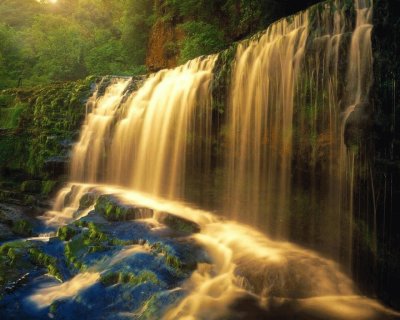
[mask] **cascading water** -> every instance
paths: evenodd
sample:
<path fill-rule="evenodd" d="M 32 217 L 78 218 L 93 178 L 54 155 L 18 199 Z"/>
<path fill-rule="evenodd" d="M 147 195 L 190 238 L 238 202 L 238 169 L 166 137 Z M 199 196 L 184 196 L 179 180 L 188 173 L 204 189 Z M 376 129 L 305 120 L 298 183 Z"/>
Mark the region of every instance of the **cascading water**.
<path fill-rule="evenodd" d="M 194 59 L 183 66 L 170 70 L 163 70 L 149 77 L 140 89 L 124 99 L 129 80 L 116 80 L 107 89 L 103 97 L 96 99 L 96 93 L 93 98 L 93 112 L 89 114 L 79 142 L 74 149 L 72 160 L 71 175 L 73 181 L 97 183 L 101 182 L 125 186 L 155 195 L 176 198 L 182 195 L 186 162 L 201 162 L 209 156 L 201 150 L 193 159 L 187 159 L 190 152 L 189 148 L 195 144 L 194 137 L 202 137 L 206 140 L 210 133 L 211 115 L 210 109 L 211 99 L 209 90 L 213 67 L 216 57 Z"/>
<path fill-rule="evenodd" d="M 306 319 L 370 319 L 381 313 L 389 319 L 396 316 L 375 302 L 357 295 L 352 282 L 334 262 L 287 242 L 278 242 L 272 238 L 291 238 L 301 231 L 308 245 L 323 242 L 324 253 L 339 258 L 341 240 L 347 242 L 347 254 L 351 247 L 352 196 L 354 180 L 355 155 L 345 147 L 346 121 L 368 98 L 371 70 L 371 6 L 364 1 L 356 0 L 356 22 L 354 30 L 345 8 L 337 1 L 313 8 L 298 15 L 275 23 L 262 35 L 238 46 L 232 74 L 227 119 L 228 154 L 225 164 L 220 164 L 225 180 L 224 212 L 231 218 L 254 225 L 268 234 L 270 238 L 236 222 L 221 220 L 209 212 L 195 210 L 170 200 L 184 200 L 186 176 L 207 174 L 211 165 L 213 132 L 212 128 L 211 87 L 216 56 L 198 58 L 176 69 L 161 71 L 145 80 L 139 89 L 131 92 L 131 79 L 113 79 L 103 93 L 100 86 L 88 103 L 89 111 L 80 139 L 74 149 L 71 168 L 71 184 L 59 194 L 55 210 L 49 213 L 51 222 L 57 221 L 57 211 L 63 211 L 61 222 L 76 218 L 73 213 L 87 214 L 91 207 L 81 211 L 79 201 L 84 193 L 115 194 L 121 201 L 151 208 L 157 212 L 169 212 L 200 224 L 201 232 L 193 237 L 209 254 L 212 264 L 201 264 L 183 286 L 188 294 L 165 315 L 165 319 L 223 319 L 230 313 L 240 318 L 242 300 L 255 309 L 255 319 L 269 315 L 273 317 L 299 317 Z M 74 278 L 64 285 L 36 292 L 30 300 L 48 306 L 59 298 L 73 296 L 80 290 L 94 284 L 107 266 L 100 266 L 96 273 L 87 273 Z M 306 216 L 299 209 L 313 211 L 315 220 L 299 223 Z M 66 294 L 59 294 L 57 289 L 66 289 Z M 157 197 L 170 199 L 161 201 Z"/>
<path fill-rule="evenodd" d="M 327 3 L 322 11 L 316 8 L 304 12 L 291 19 L 285 19 L 273 24 L 260 38 L 239 44 L 233 68 L 232 83 L 230 90 L 228 168 L 226 178 L 226 211 L 231 217 L 256 226 L 277 238 L 289 239 L 300 232 L 302 240 L 308 243 L 319 243 L 328 253 L 337 258 L 342 254 L 341 241 L 349 242 L 344 250 L 351 250 L 351 232 L 352 202 L 354 179 L 353 175 L 355 156 L 347 151 L 344 138 L 346 121 L 356 106 L 368 100 L 372 69 L 371 32 L 372 7 L 364 1 L 355 1 L 356 24 L 353 32 L 352 23 L 340 2 Z M 322 212 L 312 221 L 301 221 L 308 210 Z"/>

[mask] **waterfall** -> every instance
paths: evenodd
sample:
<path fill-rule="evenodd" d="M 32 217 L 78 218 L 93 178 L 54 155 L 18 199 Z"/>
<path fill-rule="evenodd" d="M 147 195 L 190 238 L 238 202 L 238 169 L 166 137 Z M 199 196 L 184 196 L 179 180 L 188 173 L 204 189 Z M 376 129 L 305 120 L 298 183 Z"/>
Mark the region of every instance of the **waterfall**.
<path fill-rule="evenodd" d="M 142 78 L 108 77 L 101 80 L 87 104 L 87 113 L 80 137 L 72 152 L 70 182 L 57 196 L 54 209 L 42 216 L 51 227 L 66 224 L 91 213 L 98 195 L 110 194 L 122 204 L 152 209 L 153 219 L 139 222 L 146 226 L 154 225 L 160 236 L 168 237 L 168 226 L 159 219 L 164 213 L 197 224 L 199 232 L 187 237 L 204 249 L 205 260 L 200 262 L 187 280 L 164 291 L 165 296 L 175 290 L 182 292 L 182 297 L 163 314 L 164 319 L 222 319 L 246 317 L 292 319 L 396 319 L 398 314 L 386 309 L 377 302 L 360 295 L 350 277 L 353 254 L 353 233 L 357 222 L 353 217 L 360 172 L 369 170 L 360 150 L 360 127 L 372 111 L 369 101 L 372 81 L 372 0 L 339 1 L 331 0 L 273 24 L 265 31 L 237 45 L 231 65 L 218 74 L 223 54 L 197 58 L 175 69 L 163 70 Z M 108 266 L 142 249 L 139 244 L 114 254 L 111 258 L 57 286 L 40 289 L 31 296 L 31 303 L 44 308 L 61 299 L 72 299 L 81 290 L 94 286 Z M 220 85 L 220 76 L 228 94 L 216 103 L 213 90 Z M 131 310 L 133 317 L 140 317 L 141 310 Z M 92 216 L 101 219 L 99 209 Z"/>
<path fill-rule="evenodd" d="M 372 4 L 365 0 L 356 0 L 353 8 L 337 0 L 320 4 L 296 15 L 274 23 L 266 31 L 240 43 L 237 47 L 229 82 L 227 103 L 222 127 L 215 124 L 211 93 L 214 70 L 218 56 L 200 57 L 174 69 L 163 70 L 149 76 L 138 84 L 132 78 L 117 78 L 105 80 L 88 102 L 88 112 L 79 141 L 73 151 L 70 181 L 87 184 L 105 184 L 118 186 L 172 200 L 190 201 L 201 207 L 210 199 L 203 199 L 211 189 L 219 199 L 212 209 L 230 218 L 256 227 L 273 238 L 294 241 L 312 247 L 347 265 L 351 265 L 353 221 L 353 197 L 356 180 L 356 167 L 362 167 L 350 125 L 369 112 L 369 92 L 372 76 L 372 60 L 371 37 Z M 226 137 L 221 151 L 226 155 L 223 161 L 215 161 L 214 143 L 221 135 Z M 79 207 L 79 198 L 72 202 L 67 216 Z M 68 192 L 64 190 L 57 202 L 63 204 Z M 73 194 L 80 195 L 88 186 Z M 198 197 L 187 197 L 191 193 Z"/>
<path fill-rule="evenodd" d="M 200 149 L 195 147 L 199 136 L 205 141 L 209 141 L 211 125 L 211 106 L 210 86 L 212 71 L 216 56 L 194 59 L 177 69 L 164 70 L 150 76 L 139 90 L 131 92 L 128 88 L 132 79 L 114 79 L 99 98 L 97 90 L 88 104 L 92 110 L 88 115 L 79 141 L 73 151 L 71 170 L 71 181 L 91 183 L 105 183 L 128 187 L 158 196 L 169 198 L 181 197 L 184 187 L 185 168 L 189 162 L 191 169 L 196 165 L 204 167 L 209 155 L 207 143 L 201 143 Z"/>
<path fill-rule="evenodd" d="M 324 248 L 325 252 L 337 258 L 344 255 L 342 241 L 347 243 L 344 250 L 351 251 L 351 243 L 355 155 L 345 144 L 345 129 L 347 120 L 356 107 L 368 102 L 372 73 L 371 28 L 372 6 L 365 1 L 355 1 L 356 22 L 354 27 L 345 6 L 336 0 L 312 8 L 289 19 L 284 19 L 274 24 L 258 37 L 242 43 L 238 47 L 233 67 L 228 110 L 229 141 L 226 178 L 225 211 L 231 218 L 254 225 L 278 239 L 291 239 L 301 232 L 300 240 Z M 313 219 L 306 218 L 308 210 L 316 213 Z"/>
<path fill-rule="evenodd" d="M 224 313 L 230 304 L 243 297 L 258 299 L 256 304 L 277 314 L 287 307 L 295 309 L 299 306 L 307 313 L 334 319 L 369 319 L 380 305 L 358 295 L 351 281 L 329 257 L 350 269 L 353 243 L 353 199 L 357 181 L 356 169 L 362 165 L 353 126 L 369 112 L 369 93 L 372 80 L 372 2 L 355 0 L 354 8 L 337 0 L 322 3 L 296 15 L 276 22 L 264 32 L 238 44 L 230 76 L 225 114 L 216 121 L 211 93 L 218 56 L 200 57 L 174 69 L 160 71 L 141 80 L 138 89 L 136 80 L 128 78 L 104 79 L 88 102 L 88 111 L 79 141 L 74 147 L 71 165 L 71 184 L 59 194 L 54 211 L 49 213 L 50 221 L 56 221 L 57 211 L 65 222 L 78 210 L 80 217 L 90 211 L 79 212 L 79 198 L 86 192 L 113 193 L 129 203 L 147 205 L 157 211 L 170 211 L 201 225 L 201 232 L 191 237 L 206 249 L 214 265 L 200 265 L 186 285 L 188 295 L 166 314 L 166 319 L 191 318 L 216 319 Z M 193 179 L 198 194 L 211 189 L 220 199 L 211 213 L 186 207 L 188 201 L 203 209 L 208 199 L 188 199 Z M 323 256 L 291 243 L 302 244 L 322 252 Z M 215 211 L 230 219 L 225 221 L 214 216 Z M 223 140 L 221 150 L 215 151 L 218 140 Z M 89 284 L 98 279 L 89 275 Z M 160 205 L 159 198 L 169 200 Z M 186 203 L 177 207 L 174 201 Z M 80 185 L 71 189 L 75 182 Z"/>

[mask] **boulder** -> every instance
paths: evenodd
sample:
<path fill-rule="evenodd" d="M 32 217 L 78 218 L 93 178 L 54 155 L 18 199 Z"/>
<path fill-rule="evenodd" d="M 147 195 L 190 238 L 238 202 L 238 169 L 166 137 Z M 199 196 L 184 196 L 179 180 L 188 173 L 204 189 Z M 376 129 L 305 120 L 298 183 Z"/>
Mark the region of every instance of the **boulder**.
<path fill-rule="evenodd" d="M 103 215 L 107 220 L 112 221 L 122 221 L 133 220 L 138 219 L 149 218 L 153 216 L 153 210 L 146 208 L 139 207 L 122 203 L 116 196 L 112 195 L 102 195 L 96 200 L 95 211 Z"/>
<path fill-rule="evenodd" d="M 192 221 L 176 215 L 170 214 L 172 213 L 163 212 L 159 212 L 157 215 L 157 219 L 159 222 L 164 224 L 170 228 L 176 231 L 184 233 L 197 233 L 201 230 L 200 226 L 196 223 Z"/>
<path fill-rule="evenodd" d="M 96 201 L 97 197 L 98 197 L 96 193 L 92 192 L 88 192 L 81 197 L 79 206 L 79 210 L 83 210 L 88 208 L 93 205 Z"/>

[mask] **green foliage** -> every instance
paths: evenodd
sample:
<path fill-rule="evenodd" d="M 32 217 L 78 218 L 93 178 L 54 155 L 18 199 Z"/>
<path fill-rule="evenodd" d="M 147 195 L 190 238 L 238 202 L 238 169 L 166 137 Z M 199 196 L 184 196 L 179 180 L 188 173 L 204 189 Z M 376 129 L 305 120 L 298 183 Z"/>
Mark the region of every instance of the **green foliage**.
<path fill-rule="evenodd" d="M 8 108 L 0 108 L 0 129 L 14 129 L 18 127 L 19 123 L 20 116 L 26 107 L 26 104 L 18 103 L 13 106 L 14 107 Z"/>
<path fill-rule="evenodd" d="M 123 19 L 122 36 L 121 41 L 122 39 L 124 54 L 135 66 L 143 65 L 146 57 L 148 40 L 151 27 L 154 21 L 152 1 L 144 0 L 135 0 L 127 2 L 126 12 Z"/>
<path fill-rule="evenodd" d="M 56 4 L 46 1 L 26 0 L 23 5 L 19 0 L 0 1 L 0 89 L 10 87 L 25 86 L 62 80 L 74 80 L 85 77 L 89 74 L 97 75 L 114 74 L 135 74 L 142 72 L 147 48 L 147 41 L 152 23 L 152 5 L 150 1 L 144 0 L 127 1 L 123 0 L 104 1 L 84 0 L 74 2 L 63 0 L 59 0 Z"/>
<path fill-rule="evenodd" d="M 47 15 L 41 15 L 36 17 L 32 27 L 26 31 L 25 35 L 28 46 L 27 51 L 31 60 L 35 62 L 33 73 L 40 82 L 47 82 L 57 80 L 71 80 L 81 78 L 87 75 L 82 57 L 85 43 L 82 32 L 78 24 L 72 22 L 66 18 L 57 16 Z"/>
<path fill-rule="evenodd" d="M 203 22 L 198 22 L 192 21 L 182 24 L 181 26 L 186 36 L 181 45 L 181 57 L 180 55 L 181 62 L 185 62 L 201 55 L 205 55 L 217 52 L 221 50 L 225 47 L 224 34 L 217 26 Z"/>
<path fill-rule="evenodd" d="M 0 89 L 8 87 L 17 85 L 18 78 L 22 71 L 22 65 L 23 63 L 21 59 L 22 54 L 17 32 L 9 26 L 2 24 L 0 24 Z"/>
<path fill-rule="evenodd" d="M 29 180 L 31 174 L 39 179 L 49 181 L 41 186 L 41 192 L 48 195 L 56 184 L 49 179 L 50 172 L 45 167 L 46 159 L 63 156 L 64 148 L 60 142 L 67 140 L 71 140 L 81 124 L 85 111 L 84 103 L 89 95 L 92 78 L 87 79 L 75 82 L 56 83 L 52 85 L 35 87 L 31 89 L 10 89 L 0 92 L 0 115 L 7 114 L 7 117 L 0 117 L 0 127 L 3 131 L 0 135 L 0 172 L 5 169 L 23 171 Z M 35 191 L 40 193 L 40 189 Z"/>
<path fill-rule="evenodd" d="M 57 181 L 51 180 L 45 180 L 47 181 L 43 181 L 42 186 L 42 194 L 44 195 L 48 195 L 52 193 L 55 189 L 57 185 Z"/>
<path fill-rule="evenodd" d="M 318 1 L 316 0 L 177 0 L 152 1 L 144 0 L 113 0 L 108 1 L 86 0 L 58 0 L 56 4 L 46 0 L 9 0 L 0 2 L 0 88 L 27 86 L 61 80 L 73 80 L 84 77 L 89 74 L 98 75 L 112 74 L 135 75 L 146 72 L 145 61 L 149 45 L 150 36 L 155 23 L 160 22 L 164 23 L 167 30 L 181 29 L 186 33 L 182 43 L 164 43 L 166 59 L 178 58 L 182 62 L 200 55 L 212 53 L 223 49 L 228 44 L 266 27 L 271 22 Z M 351 0 L 344 0 L 346 5 Z"/>

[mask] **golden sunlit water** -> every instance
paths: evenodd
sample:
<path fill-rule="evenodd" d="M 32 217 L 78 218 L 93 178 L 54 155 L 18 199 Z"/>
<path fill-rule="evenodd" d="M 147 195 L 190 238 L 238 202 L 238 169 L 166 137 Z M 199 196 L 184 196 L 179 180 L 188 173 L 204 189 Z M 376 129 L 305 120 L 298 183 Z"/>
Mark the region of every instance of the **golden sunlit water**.
<path fill-rule="evenodd" d="M 188 294 L 165 314 L 165 319 L 224 319 L 232 304 L 244 297 L 257 300 L 257 306 L 267 312 L 285 308 L 321 319 L 375 319 L 396 314 L 358 292 L 349 276 L 339 267 L 340 239 L 346 238 L 347 263 L 350 263 L 352 241 L 351 224 L 355 158 L 345 145 L 345 122 L 353 111 L 368 98 L 372 70 L 371 29 L 372 6 L 368 2 L 356 0 L 356 24 L 353 31 L 342 10 L 332 10 L 328 5 L 311 20 L 309 11 L 273 24 L 265 33 L 238 46 L 230 83 L 226 133 L 227 154 L 222 165 L 224 218 L 180 201 L 184 197 L 186 173 L 208 166 L 210 161 L 212 116 L 211 103 L 211 88 L 216 56 L 201 57 L 175 69 L 163 70 L 144 79 L 139 89 L 131 91 L 132 78 L 113 78 L 105 89 L 102 82 L 87 104 L 88 111 L 79 141 L 73 149 L 70 183 L 58 194 L 54 208 L 44 217 L 49 225 L 63 225 L 87 214 L 93 207 L 79 211 L 79 199 L 87 192 L 115 195 L 121 202 L 151 208 L 154 212 L 152 219 L 156 228 L 160 212 L 167 212 L 193 221 L 201 227 L 201 232 L 191 237 L 205 249 L 212 263 L 202 263 L 182 286 Z M 293 179 L 294 158 L 304 155 L 312 159 L 311 165 L 316 165 L 319 154 L 323 154 L 324 166 L 320 177 L 311 177 L 309 200 L 323 202 L 321 222 L 312 227 L 321 234 L 331 250 L 325 254 L 336 259 L 331 259 L 287 241 L 290 232 L 291 208 L 287 205 L 296 192 Z M 54 300 L 74 296 L 81 290 L 94 284 L 106 268 L 104 264 L 95 269 L 79 274 L 66 283 L 38 290 L 30 300 L 41 307 L 50 305 Z M 110 258 L 110 265 L 137 252 L 138 248 L 132 247 Z M 344 55 L 348 60 L 343 80 L 340 63 Z M 315 132 L 311 142 L 302 140 L 311 132 Z M 199 144 L 195 136 L 205 137 Z M 316 189 L 323 195 L 318 200 Z M 203 163 L 195 168 L 191 163 Z M 349 226 L 342 228 L 344 219 Z"/>

